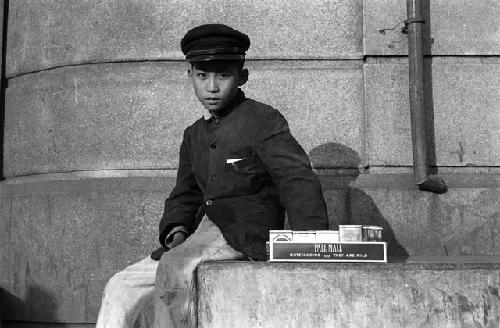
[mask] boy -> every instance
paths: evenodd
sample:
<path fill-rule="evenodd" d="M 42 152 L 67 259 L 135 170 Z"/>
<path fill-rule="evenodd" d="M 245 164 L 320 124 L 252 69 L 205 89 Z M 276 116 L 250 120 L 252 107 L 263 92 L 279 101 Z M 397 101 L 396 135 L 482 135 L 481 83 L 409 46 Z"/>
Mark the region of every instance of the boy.
<path fill-rule="evenodd" d="M 109 328 L 150 327 L 154 301 L 154 328 L 196 327 L 196 292 L 194 288 L 194 272 L 199 263 L 209 260 L 266 259 L 265 243 L 271 229 L 283 229 L 285 213 L 293 230 L 322 230 L 328 227 L 326 208 L 319 182 L 311 169 L 308 156 L 291 135 L 285 118 L 276 110 L 269 106 L 247 98 L 239 88 L 248 80 L 248 70 L 244 68 L 244 57 L 251 43 L 246 35 L 220 23 L 199 26 L 188 31 L 181 42 L 181 48 L 190 66 L 188 73 L 198 99 L 206 110 L 205 115 L 185 130 L 180 150 L 179 166 L 175 188 L 165 202 L 165 206 L 159 229 L 161 247 L 170 250 L 162 255 L 159 249 L 150 256 L 160 263 L 147 258 L 114 275 L 105 288 L 96 328 Z"/>
<path fill-rule="evenodd" d="M 171 250 L 161 257 L 156 276 L 155 327 L 196 327 L 196 294 L 194 290 L 194 272 L 198 264 L 207 260 L 220 260 L 243 259 L 266 260 L 265 242 L 271 229 L 283 229 L 285 212 L 293 230 L 327 230 L 328 222 L 325 203 L 318 180 L 312 171 L 308 156 L 290 133 L 287 122 L 278 111 L 269 106 L 247 98 L 239 88 L 248 80 L 248 71 L 244 66 L 245 53 L 251 44 L 248 36 L 225 25 L 210 24 L 197 27 L 187 32 L 181 42 L 181 48 L 191 66 L 187 71 L 196 95 L 206 110 L 205 115 L 185 130 L 180 150 L 179 168 L 175 187 L 165 203 L 164 213 L 159 226 L 160 243 Z"/>

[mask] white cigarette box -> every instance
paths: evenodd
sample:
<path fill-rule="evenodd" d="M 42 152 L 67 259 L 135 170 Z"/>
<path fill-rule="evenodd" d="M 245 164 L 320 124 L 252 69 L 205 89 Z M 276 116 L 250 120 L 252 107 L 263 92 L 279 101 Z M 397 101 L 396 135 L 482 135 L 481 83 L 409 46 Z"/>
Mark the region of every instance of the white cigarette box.
<path fill-rule="evenodd" d="M 316 240 L 316 231 L 293 231 L 293 236 L 292 241 L 295 242 L 304 242 L 308 243 L 310 242 L 314 243 Z"/>
<path fill-rule="evenodd" d="M 339 225 L 339 236 L 340 242 L 361 242 L 362 240 L 362 225 Z"/>
<path fill-rule="evenodd" d="M 325 243 L 338 243 L 339 241 L 339 233 L 338 231 L 330 230 L 319 230 L 317 231 L 316 232 L 316 242 Z"/>
<path fill-rule="evenodd" d="M 293 234 L 292 230 L 271 230 L 269 231 L 270 237 L 270 241 L 292 241 L 293 235 Z"/>

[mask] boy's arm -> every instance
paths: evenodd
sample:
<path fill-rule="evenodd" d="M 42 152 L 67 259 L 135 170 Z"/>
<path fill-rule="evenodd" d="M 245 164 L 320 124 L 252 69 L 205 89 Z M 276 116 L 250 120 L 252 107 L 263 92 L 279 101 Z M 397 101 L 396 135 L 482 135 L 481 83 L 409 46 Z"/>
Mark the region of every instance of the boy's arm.
<path fill-rule="evenodd" d="M 180 149 L 179 162 L 179 168 L 177 173 L 176 184 L 170 195 L 165 202 L 164 212 L 159 225 L 159 240 L 162 246 L 168 246 L 173 240 L 174 236 L 181 232 L 187 235 L 195 229 L 194 225 L 194 221 L 195 216 L 203 202 L 203 198 L 202 193 L 197 183 L 193 174 L 190 159 L 190 149 L 187 140 L 187 133 L 188 129 L 186 129 Z"/>
<path fill-rule="evenodd" d="M 257 148 L 257 153 L 278 190 L 281 203 L 285 207 L 290 225 L 295 230 L 321 230 L 328 229 L 328 220 L 326 206 L 321 187 L 318 179 L 312 170 L 309 158 L 301 146 L 290 133 L 287 121 L 277 110 L 267 117 L 264 135 Z"/>

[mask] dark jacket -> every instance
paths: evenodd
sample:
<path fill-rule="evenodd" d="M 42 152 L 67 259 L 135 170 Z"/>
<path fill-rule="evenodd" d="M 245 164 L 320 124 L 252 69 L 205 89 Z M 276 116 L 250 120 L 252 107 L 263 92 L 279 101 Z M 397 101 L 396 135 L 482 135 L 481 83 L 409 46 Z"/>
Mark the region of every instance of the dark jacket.
<path fill-rule="evenodd" d="M 200 214 L 205 213 L 219 227 L 228 243 L 235 249 L 255 259 L 266 259 L 265 245 L 271 229 L 283 229 L 285 209 L 292 229 L 297 230 L 318 230 L 327 229 L 328 223 L 326 208 L 319 181 L 312 171 L 308 156 L 290 133 L 287 121 L 276 109 L 245 97 L 241 90 L 232 102 L 217 118 L 213 117 L 208 120 L 201 118 L 185 130 L 180 150 L 179 168 L 175 187 L 165 203 L 164 213 L 160 223 L 160 242 L 164 245 L 165 238 L 174 226 L 185 225 L 191 234 L 198 226 Z"/>

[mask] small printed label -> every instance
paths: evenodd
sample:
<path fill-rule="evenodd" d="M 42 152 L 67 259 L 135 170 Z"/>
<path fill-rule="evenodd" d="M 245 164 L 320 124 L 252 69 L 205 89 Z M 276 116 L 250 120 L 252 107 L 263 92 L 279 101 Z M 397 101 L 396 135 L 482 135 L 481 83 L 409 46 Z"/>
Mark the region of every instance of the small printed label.
<path fill-rule="evenodd" d="M 289 261 L 302 262 L 313 261 L 336 262 L 387 262 L 386 249 L 388 245 L 384 242 L 371 242 L 349 243 L 305 243 L 283 242 L 272 242 L 270 245 L 270 261 Z"/>

